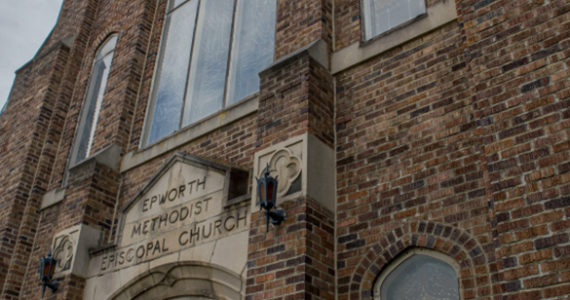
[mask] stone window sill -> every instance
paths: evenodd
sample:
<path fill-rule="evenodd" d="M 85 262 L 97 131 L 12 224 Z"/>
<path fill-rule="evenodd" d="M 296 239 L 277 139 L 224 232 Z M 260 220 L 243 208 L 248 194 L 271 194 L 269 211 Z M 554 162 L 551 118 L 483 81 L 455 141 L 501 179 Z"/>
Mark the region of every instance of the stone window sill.
<path fill-rule="evenodd" d="M 121 164 L 120 171 L 124 172 L 136 167 L 150 160 L 173 150 L 187 143 L 200 137 L 221 127 L 229 124 L 257 111 L 259 102 L 257 93 L 251 96 L 198 122 L 183 128 L 160 140 L 146 147 L 139 150 L 129 152 L 124 156 Z"/>

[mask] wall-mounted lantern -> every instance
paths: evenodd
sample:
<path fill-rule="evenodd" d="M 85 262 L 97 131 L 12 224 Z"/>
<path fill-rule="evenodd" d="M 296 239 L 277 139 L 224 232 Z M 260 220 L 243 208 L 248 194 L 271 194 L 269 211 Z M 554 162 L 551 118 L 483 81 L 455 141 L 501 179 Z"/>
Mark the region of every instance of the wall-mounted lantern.
<path fill-rule="evenodd" d="M 257 181 L 257 189 L 260 209 L 265 209 L 266 219 L 266 231 L 268 231 L 269 222 L 275 225 L 279 225 L 284 220 L 285 214 L 283 210 L 276 208 L 277 188 L 278 180 L 274 178 L 269 175 L 269 165 L 267 165 L 265 171 L 264 176 L 256 179 Z"/>
<path fill-rule="evenodd" d="M 45 291 L 46 286 L 50 288 L 54 293 L 58 287 L 58 283 L 56 280 L 52 280 L 54 274 L 57 261 L 53 258 L 51 254 L 51 249 L 48 253 L 47 257 L 40 258 L 40 268 L 39 270 L 40 274 L 40 278 L 42 282 L 42 298 Z"/>

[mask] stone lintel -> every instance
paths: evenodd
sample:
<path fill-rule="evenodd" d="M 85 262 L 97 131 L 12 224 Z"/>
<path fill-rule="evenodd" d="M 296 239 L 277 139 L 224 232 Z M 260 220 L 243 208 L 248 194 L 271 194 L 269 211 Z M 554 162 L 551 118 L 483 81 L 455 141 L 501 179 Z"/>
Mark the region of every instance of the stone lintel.
<path fill-rule="evenodd" d="M 65 194 L 66 190 L 65 188 L 57 188 L 50 191 L 49 191 L 43 196 L 41 205 L 40 209 L 44 209 L 52 206 L 60 202 L 65 198 Z"/>

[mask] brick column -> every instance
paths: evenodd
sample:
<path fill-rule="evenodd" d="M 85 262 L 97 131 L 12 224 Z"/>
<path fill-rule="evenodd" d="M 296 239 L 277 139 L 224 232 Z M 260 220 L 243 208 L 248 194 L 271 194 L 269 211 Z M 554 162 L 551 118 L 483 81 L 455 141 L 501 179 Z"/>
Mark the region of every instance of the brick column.
<path fill-rule="evenodd" d="M 16 299 L 20 295 L 23 280 L 29 260 L 39 218 L 38 210 L 42 195 L 47 188 L 61 127 L 58 121 L 57 111 L 61 81 L 70 50 L 68 46 L 60 43 L 39 60 L 31 62 L 19 76 L 28 76 L 29 85 L 16 81 L 10 101 L 5 112 L 0 120 L 2 127 L 8 126 L 12 136 L 3 141 L 5 149 L 0 155 L 4 171 L 0 172 L 1 184 L 0 191 L 3 196 L 3 207 L 0 213 L 0 269 L 4 270 L 0 273 L 1 299 Z M 46 87 L 39 89 L 34 86 Z"/>
<path fill-rule="evenodd" d="M 246 299 L 334 299 L 335 281 L 334 254 L 334 204 L 327 206 L 327 203 L 334 203 L 334 192 L 328 196 L 310 186 L 328 176 L 322 174 L 322 167 L 316 166 L 312 168 L 302 167 L 303 179 L 301 191 L 278 199 L 278 206 L 287 213 L 283 224 L 276 226 L 271 225 L 266 233 L 266 224 L 265 213 L 257 207 L 253 209 L 249 239 Z M 304 135 L 304 149 L 299 158 L 304 166 L 318 165 L 319 155 L 330 152 L 334 143 L 332 79 L 328 71 L 319 61 L 325 61 L 315 54 L 324 43 L 318 40 L 306 48 L 279 61 L 267 70 L 261 73 L 261 87 L 258 120 L 257 150 L 258 154 L 272 147 L 279 149 L 280 145 Z M 333 191 L 334 181 L 331 176 L 330 184 L 318 184 L 323 189 Z M 256 162 L 255 176 L 263 166 Z M 334 165 L 333 154 L 330 166 Z"/>
<path fill-rule="evenodd" d="M 70 169 L 69 180 L 65 195 L 58 203 L 43 209 L 41 223 L 38 229 L 38 236 L 43 237 L 37 239 L 31 257 L 31 262 L 24 283 L 22 296 L 31 299 L 40 299 L 41 289 L 39 285 L 39 273 L 33 272 L 39 268 L 39 258 L 46 255 L 52 247 L 53 237 L 61 231 L 77 225 L 89 226 L 103 233 L 94 243 L 107 241 L 114 218 L 115 202 L 120 180 L 117 166 L 117 159 L 111 160 L 114 166 L 97 155 Z M 77 274 L 67 272 L 62 275 L 56 273 L 55 277 L 61 284 L 55 294 L 46 289 L 46 299 L 82 299 L 85 279 Z M 75 248 L 80 247 L 77 243 Z M 73 263 L 78 263 L 76 259 Z"/>

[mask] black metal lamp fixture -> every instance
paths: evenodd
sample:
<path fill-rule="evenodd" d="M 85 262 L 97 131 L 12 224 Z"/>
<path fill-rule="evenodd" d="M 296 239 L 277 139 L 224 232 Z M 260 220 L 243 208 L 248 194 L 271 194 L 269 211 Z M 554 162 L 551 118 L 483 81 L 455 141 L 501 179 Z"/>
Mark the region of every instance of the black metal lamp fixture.
<path fill-rule="evenodd" d="M 40 278 L 42 282 L 42 298 L 45 291 L 46 286 L 50 288 L 54 293 L 58 287 L 58 283 L 56 280 L 52 280 L 54 274 L 57 261 L 53 258 L 51 254 L 51 249 L 48 253 L 47 257 L 40 258 L 40 268 L 39 270 L 40 274 Z"/>
<path fill-rule="evenodd" d="M 264 176 L 256 179 L 257 181 L 257 189 L 260 209 L 265 209 L 266 219 L 266 231 L 268 231 L 269 222 L 275 225 L 281 224 L 284 219 L 285 215 L 284 210 L 276 208 L 277 187 L 278 183 L 277 179 L 269 176 L 269 165 L 267 164 L 265 171 Z"/>

